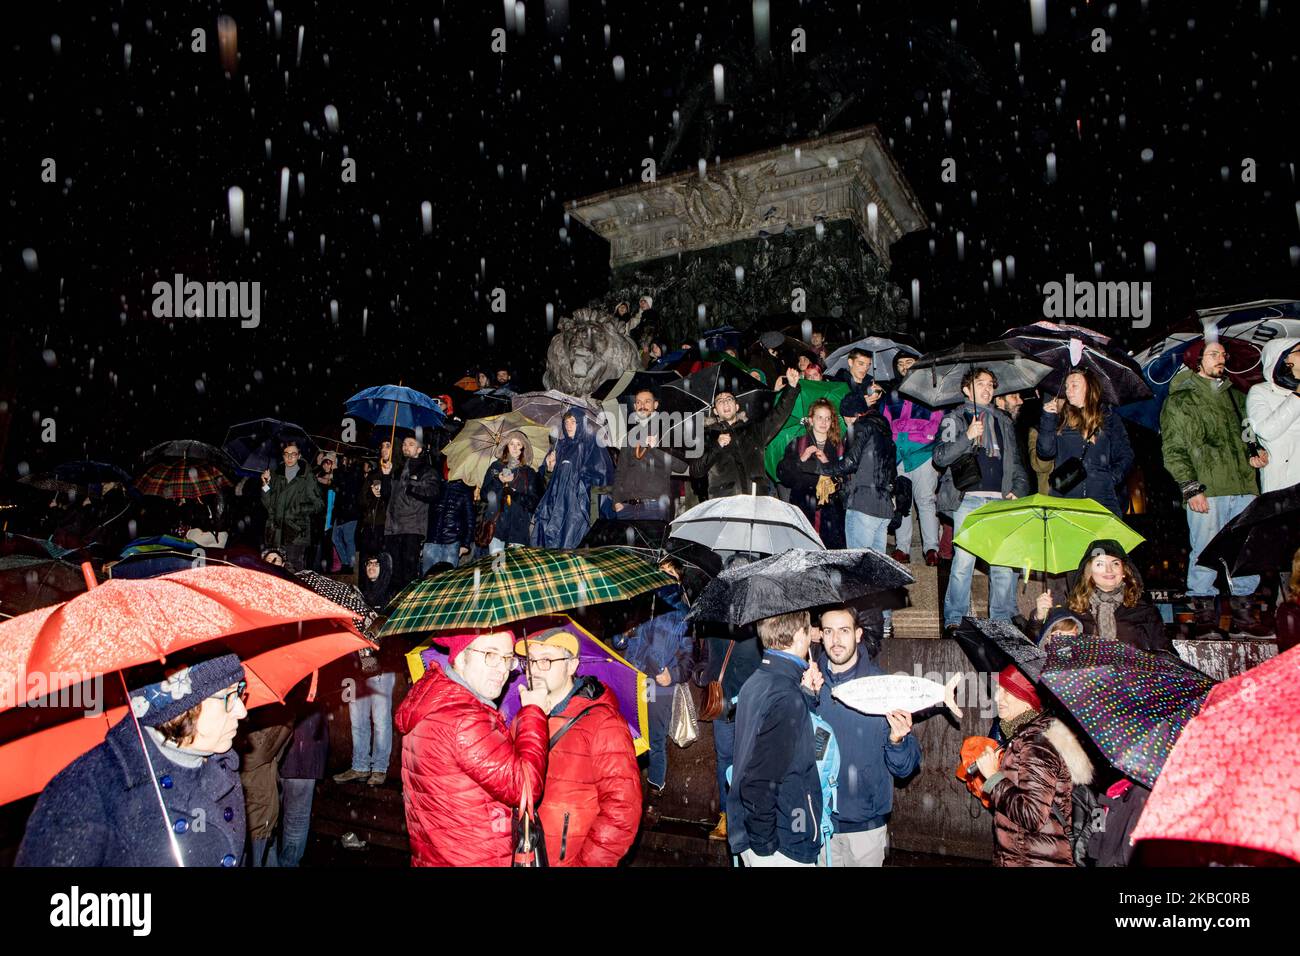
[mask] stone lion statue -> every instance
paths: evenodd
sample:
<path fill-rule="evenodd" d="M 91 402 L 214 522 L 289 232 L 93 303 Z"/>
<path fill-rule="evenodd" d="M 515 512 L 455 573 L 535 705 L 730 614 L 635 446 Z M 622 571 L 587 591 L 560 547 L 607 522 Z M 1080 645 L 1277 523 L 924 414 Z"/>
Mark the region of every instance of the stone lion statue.
<path fill-rule="evenodd" d="M 621 319 L 594 308 L 579 308 L 570 316 L 561 318 L 558 329 L 547 350 L 547 367 L 543 377 L 543 385 L 549 389 L 557 389 L 573 396 L 586 397 L 603 381 L 619 377 L 622 373 L 640 368 L 640 352 L 630 333 L 638 322 L 637 318 Z"/>

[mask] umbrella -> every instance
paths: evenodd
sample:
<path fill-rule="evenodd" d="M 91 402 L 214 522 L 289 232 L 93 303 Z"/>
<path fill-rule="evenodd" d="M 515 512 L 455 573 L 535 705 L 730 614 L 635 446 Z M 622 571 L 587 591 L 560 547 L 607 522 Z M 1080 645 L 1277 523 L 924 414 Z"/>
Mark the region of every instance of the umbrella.
<path fill-rule="evenodd" d="M 985 345 L 962 344 L 924 356 L 917 361 L 899 386 L 900 392 L 932 408 L 961 404 L 967 400 L 961 389 L 961 379 L 974 368 L 986 368 L 996 376 L 998 383 L 995 393 L 999 395 L 1035 387 L 1051 370 L 1050 366 L 1023 355 L 1005 344 L 996 342 Z"/>
<path fill-rule="evenodd" d="M 789 416 L 774 440 L 767 446 L 764 456 L 765 467 L 773 482 L 777 481 L 777 468 L 790 442 L 801 435 L 805 429 L 804 420 L 808 415 L 813 402 L 823 398 L 829 400 L 835 408 L 841 434 L 847 443 L 848 427 L 839 411 L 840 403 L 849 391 L 849 383 L 839 382 L 805 380 L 801 382 L 794 406 Z"/>
<path fill-rule="evenodd" d="M 1242 511 L 1223 526 L 1198 556 L 1197 563 L 1208 567 L 1225 566 L 1230 577 L 1281 570 L 1291 568 L 1293 555 L 1300 546 L 1300 484 L 1259 495 Z"/>
<path fill-rule="evenodd" d="M 1133 840 L 1168 839 L 1227 845 L 1275 853 L 1300 862 L 1300 648 L 1294 648 L 1214 687 L 1197 716 L 1186 726 L 1165 763 L 1132 836 Z"/>
<path fill-rule="evenodd" d="M 388 425 L 392 430 L 399 426 L 414 430 L 418 428 L 436 428 L 443 424 L 446 417 L 441 409 L 430 396 L 416 390 L 399 385 L 382 385 L 362 390 L 347 400 L 345 406 L 348 415 L 357 417 L 376 425 Z"/>
<path fill-rule="evenodd" d="M 597 440 L 607 447 L 610 443 L 608 426 L 601 407 L 595 402 L 588 399 L 574 397 L 554 389 L 522 393 L 512 396 L 513 412 L 549 429 L 552 435 L 558 439 L 564 416 L 571 411 L 578 412 L 584 421 L 579 425 L 597 436 Z"/>
<path fill-rule="evenodd" d="M 673 583 L 673 579 L 642 557 L 623 548 L 605 547 L 576 551 L 551 550 L 527 547 L 510 547 L 506 551 L 412 583 L 393 600 L 390 615 L 379 636 L 438 630 L 469 630 L 496 627 L 535 616 L 624 599 Z"/>
<path fill-rule="evenodd" d="M 725 352 L 726 348 L 740 349 L 743 332 L 730 325 L 725 325 L 704 331 L 700 336 L 701 348 L 706 351 L 719 352 Z"/>
<path fill-rule="evenodd" d="M 451 399 L 452 408 L 443 410 L 449 415 L 453 415 L 463 420 L 486 417 L 511 412 L 511 396 L 506 393 L 501 393 L 490 390 L 479 391 L 467 390 L 456 385 L 445 387 L 444 394 Z"/>
<path fill-rule="evenodd" d="M 608 399 L 617 399 L 630 404 L 636 392 L 647 389 L 657 394 L 668 383 L 680 380 L 681 376 L 671 371 L 632 370 L 625 372 L 616 379 L 609 379 L 599 385 L 593 392 L 591 398 L 603 402 Z"/>
<path fill-rule="evenodd" d="M 18 479 L 18 484 L 37 490 L 67 495 L 69 499 L 77 493 L 79 486 L 77 482 L 59 478 L 54 472 L 49 473 L 24 475 Z"/>
<path fill-rule="evenodd" d="M 325 436 L 315 435 L 308 435 L 309 440 L 321 451 L 334 451 L 337 455 L 354 459 L 377 458 L 376 450 L 367 446 L 343 441 Z"/>
<path fill-rule="evenodd" d="M 145 580 L 112 580 L 64 603 L 28 613 L 0 624 L 0 677 L 8 681 L 0 689 L 0 804 L 38 792 L 65 765 L 104 739 L 107 730 L 127 713 L 123 698 L 93 719 L 86 719 L 85 707 L 55 708 L 53 702 L 75 697 L 99 676 L 147 665 L 155 665 L 198 645 L 212 645 L 212 654 L 235 651 L 245 665 L 249 708 L 283 700 L 294 685 L 324 665 L 352 651 L 374 646 L 351 628 L 338 606 L 301 587 L 264 574 L 233 567 L 205 567 Z M 33 686 L 32 675 L 44 678 Z"/>
<path fill-rule="evenodd" d="M 987 673 L 997 673 L 1009 665 L 1014 665 L 1035 682 L 1039 681 L 1047 652 L 1009 621 L 988 619 L 965 616 L 955 634 L 955 638 L 977 669 Z"/>
<path fill-rule="evenodd" d="M 891 380 L 894 376 L 894 359 L 900 351 L 919 359 L 921 355 L 920 351 L 909 345 L 881 336 L 868 336 L 836 350 L 828 356 L 825 373 L 828 377 L 846 369 L 848 356 L 851 351 L 860 349 L 871 353 L 872 358 L 870 375 L 878 382 Z"/>
<path fill-rule="evenodd" d="M 231 483 L 216 465 L 196 460 L 182 461 L 161 461 L 149 466 L 134 482 L 136 489 L 143 494 L 160 496 L 171 499 L 195 499 L 206 495 L 219 494 L 224 487 L 229 487 Z"/>
<path fill-rule="evenodd" d="M 243 470 L 260 473 L 280 462 L 282 445 L 290 441 L 297 443 L 304 461 L 313 462 L 317 446 L 309 435 L 298 425 L 269 418 L 263 418 L 231 426 L 228 430 L 222 447 Z"/>
<path fill-rule="evenodd" d="M 81 486 L 110 483 L 127 484 L 132 478 L 124 469 L 112 464 L 87 460 L 75 460 L 58 465 L 54 470 L 54 477 Z"/>
<path fill-rule="evenodd" d="M 225 473 L 235 473 L 239 468 L 227 452 L 213 445 L 195 440 L 173 440 L 154 446 L 142 455 L 142 461 L 147 465 L 164 461 L 168 462 L 177 461 L 196 462 L 214 466 Z"/>
<path fill-rule="evenodd" d="M 1034 570 L 1055 574 L 1076 570 L 1087 546 L 1098 539 L 1114 539 L 1128 552 L 1145 540 L 1105 507 L 1090 499 L 1059 498 L 1036 494 L 1020 499 L 994 500 L 969 514 L 953 543 L 993 565 Z"/>
<path fill-rule="evenodd" d="M 50 557 L 15 554 L 0 556 L 0 615 L 13 617 L 38 608 L 58 603 L 84 592 L 85 584 L 81 570 L 73 564 Z"/>
<path fill-rule="evenodd" d="M 296 573 L 297 580 L 312 591 L 350 611 L 352 624 L 359 631 L 365 631 L 371 626 L 377 615 L 356 586 L 340 582 L 312 570 L 303 570 Z"/>
<path fill-rule="evenodd" d="M 750 494 L 709 499 L 691 508 L 671 523 L 671 537 L 681 540 L 697 542 L 715 551 L 754 552 L 771 555 L 791 549 L 824 550 L 824 545 L 804 514 L 796 507 L 771 496 Z"/>
<path fill-rule="evenodd" d="M 1137 362 L 1103 335 L 1084 328 L 1042 321 L 1008 331 L 1003 338 L 1009 346 L 1054 368 L 1038 385 L 1043 392 L 1054 394 L 1063 391 L 1065 378 L 1073 370 L 1087 370 L 1093 373 L 1100 383 L 1105 401 L 1114 406 L 1153 397 Z"/>
<path fill-rule="evenodd" d="M 647 675 L 638 671 L 620 655 L 586 629 L 565 614 L 531 619 L 514 627 L 517 637 L 558 626 L 577 636 L 579 644 L 579 662 L 575 676 L 594 676 L 613 694 L 632 735 L 635 751 L 638 756 L 649 750 Z M 406 655 L 412 681 L 418 681 L 431 663 L 436 662 L 445 669 L 447 665 L 447 653 L 435 645 L 439 638 L 433 637 L 419 645 Z M 500 710 L 507 723 L 511 723 L 520 708 L 519 691 L 526 683 L 527 675 L 521 670 L 512 673 L 504 689 Z"/>
<path fill-rule="evenodd" d="M 505 436 L 514 431 L 521 431 L 530 446 L 534 463 L 540 463 L 550 448 L 550 430 L 515 411 L 507 414 L 468 421 L 460 433 L 442 449 L 448 464 L 448 480 L 461 480 L 473 486 L 481 486 L 492 461 L 498 459 L 504 449 Z"/>
<path fill-rule="evenodd" d="M 690 446 L 692 437 L 704 431 L 704 417 L 709 414 L 716 396 L 723 392 L 731 393 L 750 421 L 757 421 L 771 409 L 775 394 L 745 371 L 729 364 L 715 364 L 678 381 L 668 383 L 659 394 L 660 412 L 681 418 L 681 425 L 673 428 L 660 446 L 669 451 L 679 450 Z"/>
<path fill-rule="evenodd" d="M 1072 715 L 1116 769 L 1145 786 L 1152 786 L 1183 728 L 1196 715 L 1216 681 L 1171 655 L 1152 654 L 1117 641 L 1094 636 L 1058 638 L 1049 643 L 1040 681 Z"/>
<path fill-rule="evenodd" d="M 828 551 L 791 550 L 747 565 L 726 569 L 705 589 L 686 617 L 691 620 L 716 621 L 738 625 L 748 624 L 779 614 L 833 604 L 913 584 L 915 580 L 902 565 L 875 551 L 863 549 Z"/>
<path fill-rule="evenodd" d="M 581 547 L 620 546 L 639 554 L 657 566 L 663 559 L 672 559 L 681 567 L 682 587 L 692 601 L 722 569 L 722 561 L 718 554 L 702 544 L 670 538 L 668 521 L 631 521 L 618 519 L 602 518 L 596 521 L 583 539 Z"/>

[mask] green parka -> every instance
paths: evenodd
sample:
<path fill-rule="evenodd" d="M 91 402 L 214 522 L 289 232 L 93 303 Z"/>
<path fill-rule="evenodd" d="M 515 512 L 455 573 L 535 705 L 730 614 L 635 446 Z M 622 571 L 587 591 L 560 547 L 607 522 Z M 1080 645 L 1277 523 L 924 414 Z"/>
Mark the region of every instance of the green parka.
<path fill-rule="evenodd" d="M 1250 464 L 1243 434 L 1245 414 L 1245 395 L 1225 380 L 1218 384 L 1187 369 L 1180 369 L 1174 377 L 1161 416 L 1164 465 L 1183 490 L 1186 501 L 1195 483 L 1205 484 L 1207 497 L 1258 494 L 1257 476 Z"/>
<path fill-rule="evenodd" d="M 292 482 L 286 480 L 283 462 L 276 464 L 272 470 L 269 491 L 262 494 L 262 503 L 266 510 L 265 543 L 271 547 L 309 544 L 311 539 L 311 519 L 325 508 L 321 488 L 312 468 L 304 462 L 299 465 L 298 473 Z"/>

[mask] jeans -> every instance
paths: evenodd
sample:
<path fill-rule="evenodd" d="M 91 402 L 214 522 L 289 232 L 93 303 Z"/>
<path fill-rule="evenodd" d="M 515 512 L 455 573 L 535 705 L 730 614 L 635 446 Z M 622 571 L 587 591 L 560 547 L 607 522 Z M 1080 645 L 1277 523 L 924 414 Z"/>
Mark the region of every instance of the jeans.
<path fill-rule="evenodd" d="M 357 521 L 353 520 L 335 526 L 332 531 L 332 540 L 341 564 L 346 567 L 353 567 L 356 553 L 356 535 Z"/>
<path fill-rule="evenodd" d="M 278 861 L 280 867 L 298 867 L 308 842 L 312 805 L 316 780 L 286 778 L 281 780 L 282 791 L 281 814 L 281 830 Z"/>
<path fill-rule="evenodd" d="M 251 851 L 249 865 L 256 868 L 275 867 L 279 866 L 274 836 L 266 838 L 252 838 L 251 843 Z"/>
<path fill-rule="evenodd" d="M 939 522 L 936 507 L 936 494 L 940 475 L 929 459 L 910 471 L 905 471 L 901 462 L 898 467 L 898 474 L 910 478 L 912 485 L 913 504 L 919 518 L 923 551 L 937 550 L 939 539 Z M 912 535 L 912 514 L 910 510 L 901 520 L 895 533 L 895 544 L 897 549 L 910 554 Z"/>
<path fill-rule="evenodd" d="M 443 544 L 438 544 L 431 542 L 426 542 L 423 546 L 421 556 L 421 575 L 427 574 L 430 568 L 435 564 L 442 562 L 448 563 L 455 567 L 459 566 L 460 558 L 460 547 L 459 543 Z"/>
<path fill-rule="evenodd" d="M 969 612 L 971 583 L 976 561 L 975 555 L 955 545 L 943 609 L 944 627 L 958 624 Z M 1016 596 L 1016 569 L 1000 566 L 989 566 L 989 619 L 1010 621 L 1018 611 Z M 990 501 L 1001 499 L 966 494 L 953 516 L 954 537 L 961 531 L 965 518 L 972 512 Z"/>
<path fill-rule="evenodd" d="M 358 685 L 356 698 L 349 703 L 353 751 L 351 769 L 358 772 L 370 772 L 387 773 L 392 747 L 392 699 L 396 673 L 389 672 L 370 676 Z"/>
<path fill-rule="evenodd" d="M 1198 556 L 1218 531 L 1255 499 L 1255 495 L 1208 496 L 1209 512 L 1204 514 L 1195 512 L 1185 506 L 1190 536 L 1190 551 L 1187 579 L 1188 594 L 1196 596 L 1217 596 L 1216 578 L 1218 570 L 1196 564 Z M 1233 596 L 1245 596 L 1253 594 L 1259 586 L 1259 574 L 1230 578 L 1230 591 Z"/>
<path fill-rule="evenodd" d="M 647 691 L 649 695 L 648 706 L 649 741 L 647 782 L 653 787 L 662 788 L 666 782 L 668 732 L 672 714 L 674 686 L 662 687 L 651 678 L 648 682 Z"/>
<path fill-rule="evenodd" d="M 619 520 L 668 521 L 670 516 L 668 503 L 664 501 L 654 501 L 648 502 L 642 501 L 635 504 L 628 504 L 621 510 L 614 511 L 614 517 Z"/>
<path fill-rule="evenodd" d="M 727 805 L 728 784 L 727 779 L 727 770 L 732 764 L 734 757 L 735 725 L 734 721 L 718 719 L 713 722 L 713 731 L 717 770 L 717 779 L 720 810 L 725 813 Z"/>
<path fill-rule="evenodd" d="M 871 549 L 883 554 L 887 554 L 887 543 L 889 518 L 875 517 L 849 508 L 845 517 L 845 535 L 848 549 Z M 890 622 L 892 616 L 890 610 L 884 610 L 883 617 L 885 622 Z"/>

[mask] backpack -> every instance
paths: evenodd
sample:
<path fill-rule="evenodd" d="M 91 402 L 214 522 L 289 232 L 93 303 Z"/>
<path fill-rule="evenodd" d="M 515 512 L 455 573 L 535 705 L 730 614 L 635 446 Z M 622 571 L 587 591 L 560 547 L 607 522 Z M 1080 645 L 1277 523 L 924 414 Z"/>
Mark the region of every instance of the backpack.
<path fill-rule="evenodd" d="M 829 723 L 811 709 L 809 713 L 813 725 L 815 758 L 818 771 L 823 803 L 820 825 L 821 839 L 825 853 L 826 865 L 831 867 L 830 839 L 834 832 L 832 814 L 837 811 L 838 776 L 841 768 L 840 750 L 834 732 Z"/>
<path fill-rule="evenodd" d="M 1105 814 L 1096 794 L 1088 785 L 1076 785 L 1072 787 L 1071 802 L 1071 818 L 1068 827 L 1054 807 L 1051 814 L 1064 828 L 1069 841 L 1075 866 L 1083 867 L 1087 866 L 1088 847 L 1093 834 L 1105 829 Z"/>

